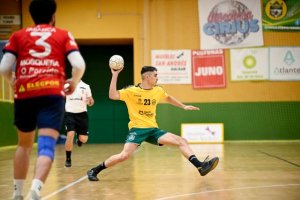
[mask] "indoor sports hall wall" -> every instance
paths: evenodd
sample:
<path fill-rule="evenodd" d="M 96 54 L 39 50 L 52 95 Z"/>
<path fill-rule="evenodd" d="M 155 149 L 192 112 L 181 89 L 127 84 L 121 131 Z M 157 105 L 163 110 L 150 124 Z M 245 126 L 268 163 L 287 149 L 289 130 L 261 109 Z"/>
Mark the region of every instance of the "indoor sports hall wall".
<path fill-rule="evenodd" d="M 151 50 L 158 49 L 172 50 L 181 49 L 200 49 L 198 10 L 198 0 L 98 0 L 85 2 L 78 0 L 57 0 L 58 5 L 56 25 L 71 31 L 79 44 L 101 45 L 120 44 L 133 44 L 133 56 L 132 60 L 133 68 L 132 77 L 133 83 L 139 82 L 141 66 L 151 64 Z M 295 139 L 300 139 L 300 89 L 300 81 L 285 82 L 265 81 L 255 81 L 232 82 L 230 78 L 230 68 L 229 51 L 226 49 L 226 87 L 221 89 L 193 89 L 191 85 L 162 85 L 168 92 L 184 102 L 199 106 L 202 110 L 195 112 L 188 112 L 162 103 L 158 109 L 158 122 L 162 128 L 180 134 L 180 123 L 209 123 L 220 122 L 224 123 L 225 140 Z M 300 34 L 296 32 L 264 32 L 264 47 L 277 46 L 300 46 Z M 106 125 L 102 120 L 97 121 L 95 114 L 101 112 L 101 108 L 106 102 L 96 99 L 99 104 L 92 112 L 93 130 L 100 130 Z M 27 11 L 29 0 L 22 0 L 22 21 L 24 27 L 33 24 Z M 110 139 L 100 138 L 92 138 L 91 142 L 110 142 Z M 117 137 L 118 127 L 114 127 L 113 134 Z M 116 141 L 124 142 L 123 134 Z M 100 65 L 106 65 L 105 61 L 98 60 Z M 10 107 L 4 103 L 0 103 L 3 107 Z M 4 119 L 0 117 L 1 127 Z M 5 126 L 11 126 L 6 122 Z M 123 125 L 120 130 L 124 130 Z"/>

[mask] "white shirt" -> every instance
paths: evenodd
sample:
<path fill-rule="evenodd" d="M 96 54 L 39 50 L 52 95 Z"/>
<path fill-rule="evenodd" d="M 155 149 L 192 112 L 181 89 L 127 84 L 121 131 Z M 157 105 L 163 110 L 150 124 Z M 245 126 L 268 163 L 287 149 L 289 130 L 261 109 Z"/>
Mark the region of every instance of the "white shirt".
<path fill-rule="evenodd" d="M 92 97 L 90 86 L 82 81 L 80 81 L 77 85 L 75 90 L 71 95 L 67 95 L 66 97 L 66 101 L 65 108 L 66 112 L 77 113 L 86 112 L 87 110 L 87 104 L 86 102 L 87 98 Z"/>

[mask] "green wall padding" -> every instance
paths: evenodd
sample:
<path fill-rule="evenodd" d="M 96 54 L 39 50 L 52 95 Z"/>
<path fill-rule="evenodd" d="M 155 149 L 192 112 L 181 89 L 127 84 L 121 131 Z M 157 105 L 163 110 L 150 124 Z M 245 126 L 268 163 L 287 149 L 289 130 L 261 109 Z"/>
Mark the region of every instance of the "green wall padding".
<path fill-rule="evenodd" d="M 277 140 L 300 139 L 300 102 L 259 102 L 257 103 L 210 103 L 192 104 L 200 107 L 200 111 L 185 111 L 167 104 L 161 104 L 159 107 L 157 116 L 158 122 L 161 128 L 180 135 L 181 123 L 224 123 L 224 140 Z"/>
<path fill-rule="evenodd" d="M 0 102 L 0 139 L 0 147 L 3 146 L 16 145 L 17 143 L 17 134 L 16 129 L 13 124 L 13 104 L 11 103 Z"/>

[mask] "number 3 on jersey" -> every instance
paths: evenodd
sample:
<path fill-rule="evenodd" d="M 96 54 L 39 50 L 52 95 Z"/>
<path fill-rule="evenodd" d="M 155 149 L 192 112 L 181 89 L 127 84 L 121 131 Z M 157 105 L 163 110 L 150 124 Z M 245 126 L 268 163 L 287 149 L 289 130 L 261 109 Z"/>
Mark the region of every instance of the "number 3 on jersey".
<path fill-rule="evenodd" d="M 49 43 L 45 42 L 46 39 L 50 37 L 52 33 L 50 32 L 31 32 L 30 35 L 34 37 L 34 36 L 38 36 L 40 38 L 38 39 L 37 39 L 35 43 L 37 46 L 41 46 L 44 47 L 44 51 L 42 52 L 38 52 L 35 50 L 31 49 L 29 50 L 29 54 L 34 57 L 41 58 L 48 56 L 51 52 L 51 45 Z"/>

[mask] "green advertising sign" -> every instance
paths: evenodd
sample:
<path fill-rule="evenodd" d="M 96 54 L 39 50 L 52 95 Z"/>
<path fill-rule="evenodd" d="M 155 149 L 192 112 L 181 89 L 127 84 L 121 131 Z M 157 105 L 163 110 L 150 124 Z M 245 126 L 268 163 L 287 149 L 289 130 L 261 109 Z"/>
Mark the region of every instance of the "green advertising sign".
<path fill-rule="evenodd" d="M 300 31 L 300 1 L 298 0 L 263 0 L 263 10 L 262 14 L 263 20 L 263 27 L 264 31 Z"/>

